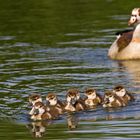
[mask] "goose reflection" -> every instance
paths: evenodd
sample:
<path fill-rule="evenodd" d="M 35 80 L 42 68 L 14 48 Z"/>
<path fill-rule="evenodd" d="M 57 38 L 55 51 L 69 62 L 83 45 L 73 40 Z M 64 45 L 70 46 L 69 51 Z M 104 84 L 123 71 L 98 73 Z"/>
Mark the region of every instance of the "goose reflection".
<path fill-rule="evenodd" d="M 123 66 L 130 75 L 131 79 L 132 77 L 133 82 L 136 82 L 134 83 L 139 84 L 140 82 L 140 60 L 133 60 L 129 61 L 123 61 L 119 62 L 119 65 Z"/>

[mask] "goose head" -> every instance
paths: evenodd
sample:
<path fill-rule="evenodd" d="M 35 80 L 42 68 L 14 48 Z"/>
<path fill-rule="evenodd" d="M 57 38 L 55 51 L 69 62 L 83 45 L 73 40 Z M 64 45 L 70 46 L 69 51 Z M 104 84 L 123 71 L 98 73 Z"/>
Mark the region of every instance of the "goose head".
<path fill-rule="evenodd" d="M 131 25 L 136 25 L 140 23 L 140 8 L 134 8 L 132 11 L 130 19 L 128 22 L 129 27 Z"/>

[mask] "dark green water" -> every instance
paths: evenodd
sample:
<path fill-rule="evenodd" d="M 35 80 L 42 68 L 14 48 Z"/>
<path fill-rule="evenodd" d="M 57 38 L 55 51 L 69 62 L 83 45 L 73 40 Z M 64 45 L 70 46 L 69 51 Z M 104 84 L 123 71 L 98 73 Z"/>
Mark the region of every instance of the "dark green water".
<path fill-rule="evenodd" d="M 140 3 L 138 0 L 129 1 L 127 0 L 3 0 L 5 1 L 0 0 L 0 138 L 7 140 L 25 140 L 34 139 L 35 136 L 34 131 L 41 129 L 43 134 L 41 139 L 61 139 L 76 140 L 80 139 L 87 140 L 91 139 L 106 140 L 131 140 L 140 139 L 140 97 L 138 93 L 140 93 L 140 61 L 129 61 L 121 62 L 109 60 L 107 56 L 108 49 L 115 38 L 114 34 L 117 31 L 128 28 L 127 23 L 131 10 L 135 7 L 139 7 Z M 123 84 L 128 90 L 136 92 L 135 93 L 136 100 L 125 108 L 114 110 L 105 110 L 101 108 L 87 112 L 82 112 L 75 114 L 71 117 L 73 122 L 78 127 L 72 130 L 68 129 L 67 122 L 69 120 L 66 115 L 63 116 L 58 120 L 50 122 L 42 122 L 34 123 L 28 120 L 28 112 L 29 110 L 27 96 L 32 93 L 35 92 L 41 93 L 43 97 L 50 91 L 54 92 L 63 100 L 65 99 L 66 91 L 70 88 L 74 87 L 79 88 L 82 95 L 85 87 L 95 87 L 102 96 L 105 89 L 112 89 L 117 84 Z"/>

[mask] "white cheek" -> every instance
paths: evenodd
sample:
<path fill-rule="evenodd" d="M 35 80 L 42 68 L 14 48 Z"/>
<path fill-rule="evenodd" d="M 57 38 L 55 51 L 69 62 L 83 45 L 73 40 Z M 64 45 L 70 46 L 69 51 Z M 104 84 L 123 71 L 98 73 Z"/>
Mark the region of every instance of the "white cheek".
<path fill-rule="evenodd" d="M 125 89 L 123 89 L 117 92 L 116 93 L 117 96 L 122 97 L 124 96 L 126 92 Z"/>
<path fill-rule="evenodd" d="M 114 97 L 110 97 L 109 100 L 111 102 L 115 101 L 114 100 Z"/>
<path fill-rule="evenodd" d="M 76 96 L 77 100 L 79 100 L 80 96 L 78 93 Z"/>
<path fill-rule="evenodd" d="M 42 99 L 40 98 L 34 101 L 32 101 L 32 103 L 33 105 L 38 102 L 42 102 Z"/>
<path fill-rule="evenodd" d="M 90 99 L 95 99 L 96 98 L 96 94 L 92 94 L 87 97 Z"/>
<path fill-rule="evenodd" d="M 45 110 L 41 108 L 37 109 L 39 110 L 39 114 L 43 114 L 45 111 Z"/>
<path fill-rule="evenodd" d="M 58 102 L 54 99 L 49 101 L 50 103 L 50 105 L 56 105 L 57 103 Z"/>
<path fill-rule="evenodd" d="M 71 102 L 71 99 L 68 95 L 67 100 L 67 102 Z"/>
<path fill-rule="evenodd" d="M 38 109 L 39 109 L 39 106 L 36 106 L 33 108 Z"/>
<path fill-rule="evenodd" d="M 42 99 L 40 98 L 35 101 L 37 102 L 42 102 Z"/>

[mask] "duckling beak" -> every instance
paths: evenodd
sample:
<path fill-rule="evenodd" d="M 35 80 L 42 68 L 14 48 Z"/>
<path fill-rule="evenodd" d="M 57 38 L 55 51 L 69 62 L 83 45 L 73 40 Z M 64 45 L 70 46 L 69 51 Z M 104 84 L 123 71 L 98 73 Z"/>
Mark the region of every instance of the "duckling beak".
<path fill-rule="evenodd" d="M 34 110 L 34 115 L 38 115 L 39 114 L 39 110 L 37 109 Z"/>
<path fill-rule="evenodd" d="M 76 99 L 74 98 L 73 99 L 72 97 L 71 102 L 73 106 L 76 102 Z"/>
<path fill-rule="evenodd" d="M 103 103 L 104 104 L 108 104 L 109 102 L 109 98 L 106 98 Z"/>

